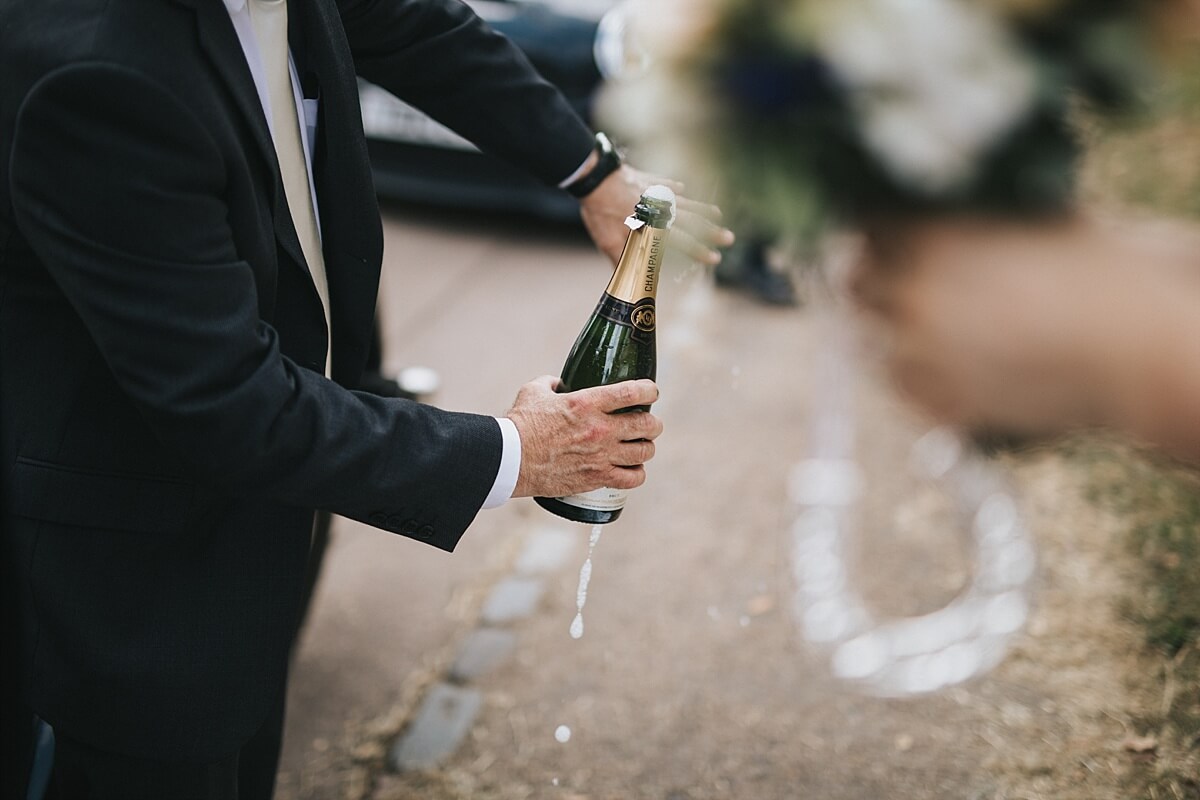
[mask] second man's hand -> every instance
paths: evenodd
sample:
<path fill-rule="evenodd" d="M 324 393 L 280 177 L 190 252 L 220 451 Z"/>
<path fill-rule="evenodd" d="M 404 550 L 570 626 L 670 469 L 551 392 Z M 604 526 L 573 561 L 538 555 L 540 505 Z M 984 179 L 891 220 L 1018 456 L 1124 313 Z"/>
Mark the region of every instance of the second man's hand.
<path fill-rule="evenodd" d="M 521 465 L 513 497 L 547 496 L 556 497 L 604 488 L 633 489 L 645 482 L 644 464 L 654 456 L 654 440 L 663 431 L 662 423 L 651 413 L 639 411 L 617 414 L 611 413 L 627 407 L 650 405 L 658 399 L 658 388 L 651 380 L 637 380 L 557 394 L 558 378 L 544 376 L 522 386 L 507 417 L 515 424 L 521 438 Z"/>
<path fill-rule="evenodd" d="M 682 195 L 684 187 L 676 181 L 649 175 L 624 163 L 580 201 L 581 215 L 584 225 L 596 245 L 615 265 L 620 257 L 628 232 L 623 223 L 632 212 L 643 191 L 650 185 L 661 184 L 671 188 L 677 194 L 677 219 L 670 238 L 670 246 L 681 251 L 691 259 L 707 265 L 716 265 L 721 259 L 719 249 L 733 244 L 734 234 L 720 224 L 721 212 L 716 206 L 689 199 Z"/>

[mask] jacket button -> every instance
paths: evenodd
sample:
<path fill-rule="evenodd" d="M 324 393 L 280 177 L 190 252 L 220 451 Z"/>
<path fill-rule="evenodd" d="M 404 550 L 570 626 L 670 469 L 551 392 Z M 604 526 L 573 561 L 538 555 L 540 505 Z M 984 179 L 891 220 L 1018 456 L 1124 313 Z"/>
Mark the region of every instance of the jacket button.
<path fill-rule="evenodd" d="M 409 518 L 404 521 L 399 531 L 405 535 L 411 536 L 417 531 L 419 524 L 415 519 Z"/>
<path fill-rule="evenodd" d="M 386 516 L 380 512 L 375 512 L 370 515 L 369 520 L 370 524 L 376 527 L 384 527 L 386 524 Z"/>
<path fill-rule="evenodd" d="M 388 530 L 397 531 L 401 529 L 402 521 L 401 517 L 398 515 L 391 515 L 386 518 L 385 526 Z"/>
<path fill-rule="evenodd" d="M 435 532 L 433 527 L 430 525 L 424 525 L 417 532 L 417 536 L 422 539 L 427 540 L 433 537 Z"/>

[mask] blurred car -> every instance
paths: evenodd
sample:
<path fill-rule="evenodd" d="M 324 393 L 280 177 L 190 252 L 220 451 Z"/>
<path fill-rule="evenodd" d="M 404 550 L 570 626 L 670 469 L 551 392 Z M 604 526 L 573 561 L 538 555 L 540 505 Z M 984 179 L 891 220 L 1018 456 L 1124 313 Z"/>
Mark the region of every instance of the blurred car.
<path fill-rule="evenodd" d="M 516 208 L 546 219 L 577 220 L 579 203 L 562 191 L 545 185 L 497 159 L 480 152 L 474 145 L 379 87 L 361 80 L 359 87 L 364 127 L 377 191 L 380 197 L 426 204 L 481 210 L 509 210 Z M 605 76 L 612 75 L 622 67 L 623 10 L 612 0 L 559 0 L 555 2 L 516 0 L 466 0 L 476 13 L 518 45 L 544 77 L 559 88 L 583 119 L 590 122 L 595 94 Z"/>

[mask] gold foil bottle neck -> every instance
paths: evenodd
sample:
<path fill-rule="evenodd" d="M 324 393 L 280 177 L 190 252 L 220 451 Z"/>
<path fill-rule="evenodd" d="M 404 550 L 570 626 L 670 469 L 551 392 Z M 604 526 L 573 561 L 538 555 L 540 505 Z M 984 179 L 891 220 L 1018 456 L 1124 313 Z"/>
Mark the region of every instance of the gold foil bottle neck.
<path fill-rule="evenodd" d="M 635 304 L 647 298 L 655 299 L 670 227 L 674 221 L 676 210 L 676 197 L 671 189 L 662 185 L 652 185 L 643 192 L 633 214 L 625 221 L 630 230 L 622 254 L 606 291 L 608 295 L 625 302 Z"/>
<path fill-rule="evenodd" d="M 668 233 L 667 229 L 644 225 L 630 232 L 620 260 L 605 292 L 618 300 L 634 304 L 646 298 L 655 299 Z"/>

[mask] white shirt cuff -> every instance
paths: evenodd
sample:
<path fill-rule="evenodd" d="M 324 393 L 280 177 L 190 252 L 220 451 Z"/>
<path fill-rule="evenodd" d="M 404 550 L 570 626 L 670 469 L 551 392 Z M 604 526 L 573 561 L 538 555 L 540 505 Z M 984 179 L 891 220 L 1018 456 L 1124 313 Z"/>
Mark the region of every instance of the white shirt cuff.
<path fill-rule="evenodd" d="M 501 431 L 503 442 L 502 456 L 498 472 L 492 488 L 481 508 L 486 509 L 499 507 L 510 499 L 517 483 L 521 459 L 521 443 L 519 433 L 514 423 L 506 417 L 497 417 L 497 421 Z"/>
<path fill-rule="evenodd" d="M 585 170 L 588 160 L 591 156 L 591 150 L 589 153 L 576 169 L 569 175 L 557 184 L 558 188 L 564 188 L 573 183 L 582 176 Z"/>

